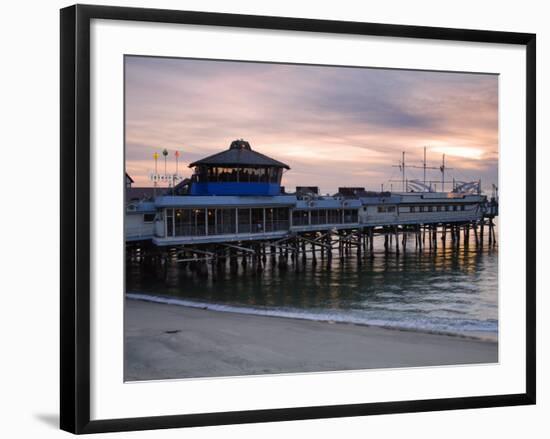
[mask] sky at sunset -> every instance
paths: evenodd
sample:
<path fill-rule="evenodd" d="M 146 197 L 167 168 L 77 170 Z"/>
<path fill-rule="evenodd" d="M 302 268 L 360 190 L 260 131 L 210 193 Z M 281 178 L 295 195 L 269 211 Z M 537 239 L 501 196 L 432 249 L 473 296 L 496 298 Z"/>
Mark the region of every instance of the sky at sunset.
<path fill-rule="evenodd" d="M 283 175 L 283 185 L 290 190 L 298 186 L 319 186 L 322 193 L 333 193 L 341 186 L 361 186 L 369 190 L 390 189 L 390 179 L 400 179 L 398 164 L 403 150 L 408 164 L 421 166 L 424 145 L 427 149 L 429 166 L 439 166 L 445 152 L 449 179 L 467 181 L 481 179 L 484 190 L 489 191 L 498 176 L 498 76 L 494 75 L 237 62 L 126 56 L 125 61 L 126 169 L 135 181 L 134 186 L 152 186 L 148 175 L 154 169 L 153 152 L 169 149 L 168 172 L 175 171 L 174 151 L 180 151 L 179 172 L 188 177 L 193 172 L 187 165 L 196 160 L 228 148 L 232 140 L 242 138 L 250 142 L 253 149 L 288 164 L 292 168 Z M 422 169 L 409 169 L 406 178 L 422 180 Z M 441 174 L 437 171 L 430 171 L 428 179 L 441 180 Z M 393 182 L 393 190 L 401 190 L 400 183 Z M 161 155 L 159 170 L 165 170 Z"/>

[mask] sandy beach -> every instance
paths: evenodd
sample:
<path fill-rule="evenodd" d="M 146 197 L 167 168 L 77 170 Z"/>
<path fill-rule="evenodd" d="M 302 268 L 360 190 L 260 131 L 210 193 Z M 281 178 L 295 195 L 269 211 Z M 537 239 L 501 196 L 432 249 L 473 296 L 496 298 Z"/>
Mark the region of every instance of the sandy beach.
<path fill-rule="evenodd" d="M 388 329 L 349 324 L 323 322 L 222 312 L 127 299 L 125 313 L 125 381 L 162 379 L 324 371 L 482 363 L 498 362 L 498 343 L 450 336 Z"/>

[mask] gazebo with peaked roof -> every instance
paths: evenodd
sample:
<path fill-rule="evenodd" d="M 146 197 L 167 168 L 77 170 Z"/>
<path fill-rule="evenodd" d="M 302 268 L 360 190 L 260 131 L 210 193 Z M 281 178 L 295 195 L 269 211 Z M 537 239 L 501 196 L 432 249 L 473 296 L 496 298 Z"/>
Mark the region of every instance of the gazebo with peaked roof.
<path fill-rule="evenodd" d="M 191 195 L 279 195 L 281 191 L 281 182 L 283 169 L 291 169 L 288 165 L 258 152 L 253 150 L 247 141 L 240 139 L 232 142 L 229 149 L 194 162 L 188 166 L 194 168 L 194 174 L 192 178 Z"/>

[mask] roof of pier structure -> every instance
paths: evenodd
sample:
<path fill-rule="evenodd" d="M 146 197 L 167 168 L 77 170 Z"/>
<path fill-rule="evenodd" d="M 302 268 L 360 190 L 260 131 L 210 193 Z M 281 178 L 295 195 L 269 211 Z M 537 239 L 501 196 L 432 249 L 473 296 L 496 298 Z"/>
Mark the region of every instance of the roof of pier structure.
<path fill-rule="evenodd" d="M 228 149 L 219 153 L 212 155 L 197 161 L 190 164 L 189 167 L 193 167 L 201 165 L 212 166 L 243 167 L 273 167 L 290 169 L 290 167 L 286 164 L 253 150 L 247 141 L 241 139 L 233 141 Z"/>
<path fill-rule="evenodd" d="M 255 207 L 259 208 L 266 207 L 293 207 L 296 203 L 296 197 L 292 195 L 264 196 L 174 196 L 167 195 L 155 198 L 155 205 L 160 208 L 169 207 L 177 207 L 184 208 L 188 207 L 197 208 L 236 207 Z"/>

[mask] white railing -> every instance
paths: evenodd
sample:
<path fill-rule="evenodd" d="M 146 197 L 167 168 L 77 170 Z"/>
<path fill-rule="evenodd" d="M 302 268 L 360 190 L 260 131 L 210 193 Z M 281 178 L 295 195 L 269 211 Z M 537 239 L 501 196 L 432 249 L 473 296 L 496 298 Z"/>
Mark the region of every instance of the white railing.
<path fill-rule="evenodd" d="M 153 242 L 159 245 L 186 244 L 214 243 L 219 242 L 225 242 L 244 241 L 262 239 L 273 239 L 282 237 L 289 233 L 288 229 L 287 230 L 276 231 L 260 233 L 245 233 L 221 235 L 205 235 L 179 236 L 157 237 L 153 237 Z"/>
<path fill-rule="evenodd" d="M 482 210 L 466 210 L 464 211 L 421 212 L 401 213 L 395 216 L 391 219 L 384 215 L 368 215 L 363 218 L 362 224 L 367 225 L 374 225 L 385 224 L 389 225 L 398 224 L 417 224 L 445 222 L 474 221 L 482 218 Z"/>
<path fill-rule="evenodd" d="M 125 236 L 126 240 L 151 239 L 154 233 L 154 224 L 144 224 L 133 226 L 125 226 Z"/>

